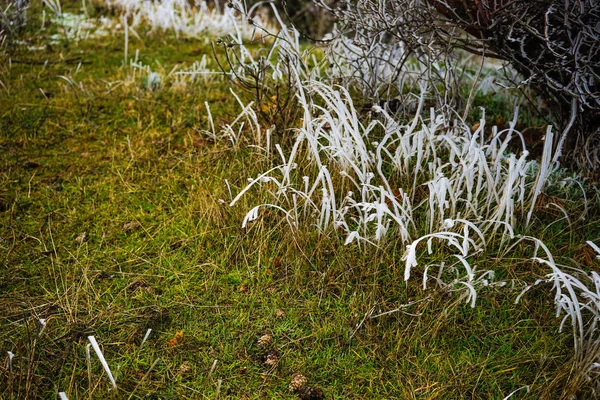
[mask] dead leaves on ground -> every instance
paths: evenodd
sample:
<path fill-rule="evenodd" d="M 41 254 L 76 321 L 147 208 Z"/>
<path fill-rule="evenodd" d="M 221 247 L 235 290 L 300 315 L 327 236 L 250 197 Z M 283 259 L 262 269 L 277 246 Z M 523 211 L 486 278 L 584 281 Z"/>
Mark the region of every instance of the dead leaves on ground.
<path fill-rule="evenodd" d="M 175 336 L 168 341 L 168 345 L 171 349 L 172 348 L 176 346 L 182 342 L 184 338 L 184 330 L 179 330 L 181 331 L 176 332 Z"/>

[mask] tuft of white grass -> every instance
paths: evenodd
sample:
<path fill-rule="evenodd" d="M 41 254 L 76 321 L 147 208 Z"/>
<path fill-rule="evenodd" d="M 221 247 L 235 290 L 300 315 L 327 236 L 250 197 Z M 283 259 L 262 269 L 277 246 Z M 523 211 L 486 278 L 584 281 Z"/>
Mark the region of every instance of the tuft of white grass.
<path fill-rule="evenodd" d="M 226 7 L 221 11 L 209 7 L 206 2 L 202 1 L 192 3 L 186 0 L 162 0 L 150 1 L 128 0 L 103 0 L 105 6 L 120 13 L 124 17 L 131 21 L 129 26 L 136 28 L 143 24 L 149 26 L 155 31 L 169 31 L 178 36 L 208 40 L 213 37 L 229 36 L 250 39 L 257 35 L 257 26 L 264 26 L 267 22 L 257 13 L 253 15 L 254 24 L 251 24 L 232 8 Z M 243 9 L 243 4 L 235 0 L 235 4 L 238 9 Z"/>
<path fill-rule="evenodd" d="M 62 7 L 60 1 L 61 0 L 42 0 L 43 4 L 53 13 L 58 17 L 62 16 Z"/>
<path fill-rule="evenodd" d="M 525 293 L 533 287 L 543 284 L 551 285 L 554 296 L 554 302 L 556 310 L 556 317 L 561 319 L 559 331 L 563 330 L 566 323 L 570 322 L 574 345 L 576 371 L 591 382 L 597 382 L 593 386 L 596 391 L 600 390 L 600 333 L 598 326 L 600 319 L 600 274 L 593 270 L 588 273 L 580 269 L 559 265 L 555 261 L 546 246 L 537 239 L 529 237 L 521 237 L 535 243 L 535 254 L 540 247 L 545 253 L 545 258 L 534 256 L 533 261 L 548 266 L 551 272 L 546 275 L 544 279 L 538 279 L 533 284 L 526 287 L 517 298 L 517 303 Z M 592 241 L 586 241 L 595 250 L 600 256 L 600 250 Z"/>
<path fill-rule="evenodd" d="M 47 8 L 51 10 L 52 14 L 50 21 L 58 27 L 58 33 L 48 36 L 48 44 L 58 44 L 64 41 L 78 41 L 87 39 L 98 38 L 107 36 L 116 30 L 118 22 L 105 17 L 97 19 L 91 18 L 85 15 L 76 14 L 62 11 L 61 5 L 59 0 L 42 0 Z M 37 47 L 29 47 L 30 50 L 44 50 L 46 46 Z"/>
<path fill-rule="evenodd" d="M 512 240 L 517 220 L 527 215 L 529 225 L 536 201 L 556 167 L 552 160 L 552 130 L 548 128 L 544 158 L 540 164 L 529 158 L 522 136 L 516 129 L 518 108 L 507 130 L 491 129 L 493 136 L 486 138 L 484 109 L 478 128 L 472 132 L 470 125 L 456 116 L 453 120 L 435 109 L 424 110 L 425 100 L 432 90 L 426 80 L 414 78 L 420 64 L 408 63 L 404 75 L 420 89 L 412 119 L 402 123 L 377 104 L 366 117 L 358 111 L 346 87 L 329 84 L 331 78 L 364 68 L 364 75 L 385 83 L 388 75 L 385 65 L 404 56 L 402 47 L 387 49 L 384 58 L 373 57 L 380 66 L 360 66 L 369 59 L 358 57 L 353 61 L 348 53 L 337 59 L 323 76 L 320 65 L 307 68 L 306 53 L 299 47 L 296 30 L 288 30 L 281 21 L 282 28 L 270 51 L 274 55 L 257 64 L 249 55 L 240 62 L 244 67 L 236 75 L 260 67 L 274 71 L 288 70 L 292 88 L 303 112 L 302 125 L 295 129 L 296 141 L 287 154 L 276 145 L 282 163 L 253 179 L 231 202 L 232 207 L 251 187 L 272 193 L 274 200 L 263 207 L 277 207 L 294 228 L 308 224 L 325 233 L 332 228 L 345 233 L 347 244 L 358 242 L 379 243 L 391 234 L 407 245 L 405 278 L 410 276 L 410 269 L 416 265 L 416 245 L 421 238 L 441 237 L 452 247 L 456 241 L 453 235 L 462 235 L 460 256 L 466 259 L 468 247 L 480 252 L 485 246 L 485 238 L 499 238 L 501 243 Z M 261 129 L 252 110 L 253 103 L 245 105 L 234 95 L 243 110 L 233 123 L 246 119 L 256 137 L 255 146 L 260 149 L 271 148 L 261 142 Z M 507 152 L 508 144 L 517 138 L 524 145 L 520 155 Z M 244 226 L 259 218 L 260 205 L 249 211 L 243 222 Z M 242 125 L 238 131 L 226 126 L 232 142 L 239 142 Z M 427 226 L 416 226 L 413 218 L 417 214 L 427 216 Z M 335 40 L 330 48 L 332 57 L 349 43 L 337 48 Z M 314 173 L 306 175 L 297 165 L 309 166 Z M 472 291 L 473 274 L 467 274 L 467 288 Z M 248 54 L 242 43 L 238 43 L 241 55 Z M 480 243 L 471 243 L 470 234 L 474 233 Z M 416 200 L 418 191 L 428 194 Z M 458 225 L 447 226 L 450 221 L 457 221 Z"/>
<path fill-rule="evenodd" d="M 204 81 L 215 76 L 216 72 L 210 70 L 207 66 L 206 56 L 189 67 L 190 68 L 179 71 L 179 66 L 175 65 L 171 70 L 165 70 L 163 66 L 156 62 L 156 67 L 154 68 L 139 61 L 139 54 L 136 52 L 135 58 L 129 60 L 129 73 L 127 79 L 123 82 L 127 85 L 138 85 L 149 91 L 155 91 L 166 87 L 175 90 L 187 88 L 191 84 L 198 81 Z"/>

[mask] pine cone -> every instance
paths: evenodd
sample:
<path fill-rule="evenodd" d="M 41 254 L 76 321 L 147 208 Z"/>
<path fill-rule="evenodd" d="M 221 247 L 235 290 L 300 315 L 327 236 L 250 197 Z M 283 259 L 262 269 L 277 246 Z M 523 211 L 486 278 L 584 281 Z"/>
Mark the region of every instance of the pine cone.
<path fill-rule="evenodd" d="M 188 361 L 184 361 L 183 364 L 181 364 L 177 370 L 177 375 L 182 375 L 187 373 L 191 371 L 191 367 Z"/>
<path fill-rule="evenodd" d="M 264 348 L 265 348 L 271 345 L 273 341 L 273 339 L 271 335 L 269 334 L 265 334 L 258 339 L 257 343 L 259 347 Z"/>
<path fill-rule="evenodd" d="M 289 390 L 294 393 L 298 392 L 305 387 L 308 383 L 308 379 L 303 375 L 299 373 L 295 373 L 294 375 L 293 373 L 292 379 L 289 385 Z"/>
<path fill-rule="evenodd" d="M 279 355 L 277 351 L 276 350 L 272 350 L 267 353 L 264 363 L 264 364 L 270 367 L 273 367 L 277 365 L 279 361 Z"/>
<path fill-rule="evenodd" d="M 298 391 L 298 395 L 301 400 L 324 400 L 325 396 L 324 397 L 324 392 L 319 388 L 315 387 L 305 386 L 305 387 Z"/>

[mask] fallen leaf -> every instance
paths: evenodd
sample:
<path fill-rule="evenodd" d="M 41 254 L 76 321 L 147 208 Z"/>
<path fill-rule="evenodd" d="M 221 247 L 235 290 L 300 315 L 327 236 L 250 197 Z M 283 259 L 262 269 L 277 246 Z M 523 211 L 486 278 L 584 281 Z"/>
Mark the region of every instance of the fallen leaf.
<path fill-rule="evenodd" d="M 174 337 L 170 339 L 168 343 L 171 348 L 179 344 L 183 340 L 184 334 L 184 330 L 183 330 L 176 332 L 176 333 Z"/>

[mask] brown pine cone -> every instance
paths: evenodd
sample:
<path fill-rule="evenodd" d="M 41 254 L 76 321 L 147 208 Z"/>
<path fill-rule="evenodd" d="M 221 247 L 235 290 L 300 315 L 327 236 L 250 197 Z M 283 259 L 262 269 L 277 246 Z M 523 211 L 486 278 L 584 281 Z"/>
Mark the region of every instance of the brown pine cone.
<path fill-rule="evenodd" d="M 303 375 L 299 373 L 295 373 L 294 375 L 293 373 L 292 379 L 289 386 L 289 390 L 294 393 L 298 392 L 305 387 L 308 383 L 308 379 Z"/>
<path fill-rule="evenodd" d="M 264 334 L 258 339 L 257 343 L 259 347 L 264 348 L 265 348 L 271 345 L 273 341 L 273 339 L 271 335 L 269 334 Z"/>
<path fill-rule="evenodd" d="M 264 364 L 270 367 L 273 367 L 277 365 L 279 361 L 279 355 L 277 351 L 275 350 L 270 350 L 266 355 L 265 359 Z"/>
<path fill-rule="evenodd" d="M 298 392 L 298 395 L 300 399 L 305 400 L 324 400 L 325 398 L 324 393 L 320 388 L 314 387 L 306 386 Z"/>

